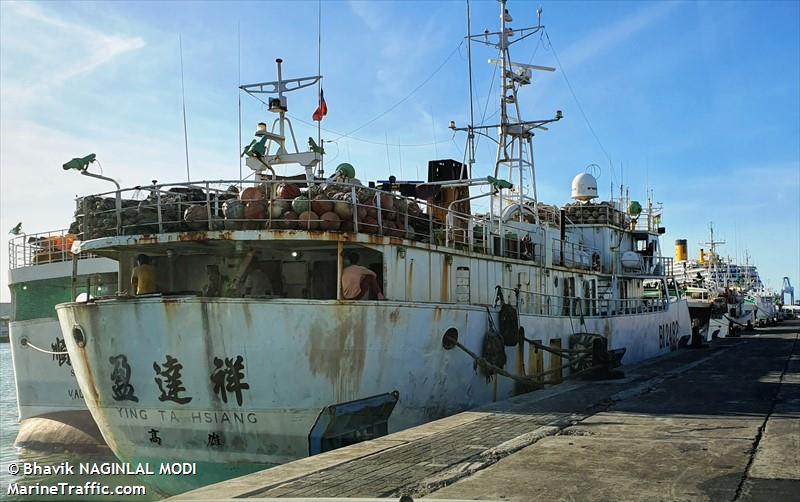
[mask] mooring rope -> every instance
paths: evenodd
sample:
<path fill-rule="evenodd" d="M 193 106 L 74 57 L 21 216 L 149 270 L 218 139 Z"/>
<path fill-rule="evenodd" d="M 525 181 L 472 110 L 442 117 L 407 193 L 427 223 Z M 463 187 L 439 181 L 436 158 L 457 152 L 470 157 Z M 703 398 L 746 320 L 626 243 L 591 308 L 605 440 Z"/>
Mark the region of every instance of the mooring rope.
<path fill-rule="evenodd" d="M 747 325 L 740 323 L 734 320 L 727 316 L 728 315 L 723 314 L 723 317 L 733 323 L 739 326 L 747 328 Z"/>
<path fill-rule="evenodd" d="M 61 351 L 59 352 L 46 350 L 36 346 L 27 339 L 23 338 L 20 342 L 23 347 L 29 347 L 37 351 L 50 355 L 67 355 L 70 354 L 66 351 Z"/>
<path fill-rule="evenodd" d="M 575 354 L 579 355 L 584 354 L 591 354 L 593 350 L 565 349 L 557 349 L 547 346 L 529 338 L 525 337 L 524 340 L 535 347 L 544 351 L 552 353 L 566 359 L 571 359 L 570 354 Z"/>
<path fill-rule="evenodd" d="M 459 342 L 455 340 L 450 340 L 454 345 L 459 348 L 472 358 L 478 365 L 491 370 L 495 373 L 524 384 L 542 388 L 544 384 L 541 378 L 552 373 L 563 371 L 563 368 L 557 368 L 529 376 L 528 375 L 522 376 L 511 373 L 491 363 L 484 358 L 474 353 Z M 603 365 L 596 365 L 571 373 L 562 379 L 567 379 L 572 378 L 586 372 L 603 368 Z"/>

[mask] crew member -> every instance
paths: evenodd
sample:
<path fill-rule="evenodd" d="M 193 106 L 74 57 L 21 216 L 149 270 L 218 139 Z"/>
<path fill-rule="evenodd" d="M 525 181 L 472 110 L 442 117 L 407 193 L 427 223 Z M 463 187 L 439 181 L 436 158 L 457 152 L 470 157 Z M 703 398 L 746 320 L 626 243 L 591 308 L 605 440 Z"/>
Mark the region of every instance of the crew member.
<path fill-rule="evenodd" d="M 369 269 L 358 264 L 360 258 L 357 253 L 352 252 L 347 255 L 349 265 L 342 271 L 342 295 L 344 299 L 351 300 L 381 300 L 385 299 L 377 280 L 377 275 Z"/>
<path fill-rule="evenodd" d="M 156 270 L 154 266 L 149 263 L 150 261 L 148 256 L 143 254 L 139 254 L 136 259 L 136 265 L 133 270 L 131 278 L 131 288 L 135 295 L 143 295 L 155 293 L 157 292 Z"/>
<path fill-rule="evenodd" d="M 267 266 L 266 262 L 256 262 L 248 275 L 244 285 L 245 294 L 249 296 L 264 296 L 273 294 L 273 289 L 267 270 Z"/>

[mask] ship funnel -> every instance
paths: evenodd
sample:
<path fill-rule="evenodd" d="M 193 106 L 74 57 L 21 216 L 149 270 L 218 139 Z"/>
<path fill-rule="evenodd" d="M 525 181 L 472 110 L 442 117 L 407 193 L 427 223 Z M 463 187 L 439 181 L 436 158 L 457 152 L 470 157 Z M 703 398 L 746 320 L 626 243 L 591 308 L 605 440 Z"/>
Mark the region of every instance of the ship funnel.
<path fill-rule="evenodd" d="M 590 200 L 598 197 L 597 181 L 595 177 L 588 173 L 583 173 L 576 175 L 572 182 L 571 198 L 582 202 L 586 202 Z"/>
<path fill-rule="evenodd" d="M 675 241 L 675 262 L 687 261 L 687 239 L 679 239 Z"/>
<path fill-rule="evenodd" d="M 699 258 L 699 263 L 701 264 L 705 264 L 705 260 L 706 256 L 704 250 L 705 249 L 700 249 Z"/>

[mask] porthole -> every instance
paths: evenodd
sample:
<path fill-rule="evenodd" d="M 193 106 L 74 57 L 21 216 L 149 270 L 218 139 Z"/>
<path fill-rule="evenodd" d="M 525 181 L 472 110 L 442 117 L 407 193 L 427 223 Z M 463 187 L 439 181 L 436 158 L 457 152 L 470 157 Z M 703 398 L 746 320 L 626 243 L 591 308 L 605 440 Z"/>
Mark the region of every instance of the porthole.
<path fill-rule="evenodd" d="M 75 342 L 78 347 L 81 348 L 85 347 L 86 341 L 84 333 L 82 329 L 79 325 L 75 325 L 72 330 L 72 335 Z"/>
<path fill-rule="evenodd" d="M 447 329 L 443 336 L 442 341 L 442 345 L 445 350 L 449 350 L 456 346 L 458 339 L 458 332 L 456 328 L 450 327 L 452 328 Z"/>

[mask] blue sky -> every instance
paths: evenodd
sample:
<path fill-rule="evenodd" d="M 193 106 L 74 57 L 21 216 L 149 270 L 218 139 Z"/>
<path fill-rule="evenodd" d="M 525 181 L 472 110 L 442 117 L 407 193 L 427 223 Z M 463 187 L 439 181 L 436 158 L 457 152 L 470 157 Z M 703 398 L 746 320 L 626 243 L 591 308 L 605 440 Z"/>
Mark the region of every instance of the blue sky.
<path fill-rule="evenodd" d="M 800 2 L 519 2 L 509 4 L 515 27 L 535 24 L 535 9 L 541 5 L 550 42 L 536 38 L 517 46 L 511 57 L 520 62 L 556 66 L 556 53 L 564 71 L 536 74 L 536 84 L 525 88 L 520 102 L 526 118 L 549 118 L 559 108 L 566 118 L 536 138 L 539 197 L 549 203 L 568 203 L 570 180 L 592 162 L 601 166 L 600 195 L 607 199 L 611 182 L 629 184 L 632 196 L 643 201 L 645 185 L 655 189 L 655 200 L 665 203 L 666 249 L 678 238 L 687 238 L 693 256 L 706 238 L 709 220 L 727 243 L 720 252 L 737 258 L 747 249 L 767 283 L 776 288 L 785 274 L 800 284 Z M 182 35 L 191 178 L 232 179 L 239 175 L 237 84 L 274 80 L 274 58 L 281 57 L 287 77 L 314 75 L 317 67 L 317 2 L 273 2 L 0 3 L 0 227 L 5 232 L 20 220 L 29 233 L 69 226 L 75 195 L 108 190 L 107 184 L 61 171 L 63 161 L 95 151 L 106 173 L 128 186 L 185 179 L 178 35 Z M 446 129 L 450 119 L 464 125 L 468 118 L 466 66 L 464 2 L 322 2 L 322 70 L 329 111 L 323 136 L 332 140 L 369 122 L 430 79 L 398 107 L 351 135 L 327 146 L 327 164 L 351 161 L 362 179 L 385 178 L 387 171 L 405 179 L 425 177 L 427 159 L 463 156 L 464 138 Z M 474 45 L 475 109 L 480 121 L 492 79 L 491 50 Z M 291 94 L 289 104 L 300 139 L 315 133 L 307 126 L 317 98 L 313 91 Z M 476 0 L 472 5 L 473 32 L 497 27 L 497 2 Z M 243 141 L 249 141 L 255 123 L 270 118 L 257 101 L 242 95 Z M 494 155 L 489 141 L 481 141 L 475 174 L 490 174 Z M 565 74 L 608 156 L 593 137 L 566 83 Z M 0 299 L 8 300 L 5 273 L 1 274 Z M 241 79 L 238 74 L 237 25 L 241 41 Z M 496 106 L 493 94 L 485 119 L 489 123 Z M 0 266 L 7 270 L 7 248 L 2 245 Z"/>

